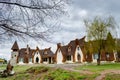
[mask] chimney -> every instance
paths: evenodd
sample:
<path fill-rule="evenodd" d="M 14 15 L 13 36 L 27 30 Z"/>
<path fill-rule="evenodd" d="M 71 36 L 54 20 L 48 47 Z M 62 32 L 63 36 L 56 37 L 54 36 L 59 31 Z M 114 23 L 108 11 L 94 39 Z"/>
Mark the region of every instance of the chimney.
<path fill-rule="evenodd" d="M 47 48 L 50 50 L 51 50 L 51 47 Z"/>
<path fill-rule="evenodd" d="M 27 51 L 26 51 L 28 55 L 29 53 L 29 45 L 27 43 Z"/>
<path fill-rule="evenodd" d="M 36 46 L 36 50 L 39 50 L 39 48 L 40 47 Z"/>
<path fill-rule="evenodd" d="M 77 38 L 75 41 L 76 45 L 79 45 L 79 40 Z"/>
<path fill-rule="evenodd" d="M 58 43 L 57 46 L 57 48 L 60 48 L 61 47 L 61 43 Z"/>

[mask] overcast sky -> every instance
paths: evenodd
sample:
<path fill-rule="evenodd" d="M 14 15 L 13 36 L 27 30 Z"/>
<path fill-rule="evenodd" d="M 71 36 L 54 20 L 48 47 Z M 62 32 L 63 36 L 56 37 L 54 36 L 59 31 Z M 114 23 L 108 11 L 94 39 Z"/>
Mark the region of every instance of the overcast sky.
<path fill-rule="evenodd" d="M 17 41 L 19 45 L 20 48 L 25 47 L 28 43 L 31 48 L 36 48 L 37 45 L 41 50 L 41 48 L 45 48 L 52 47 L 52 49 L 55 53 L 56 47 L 56 43 L 58 43 L 67 44 L 68 42 L 77 38 L 81 38 L 85 36 L 86 34 L 85 26 L 84 25 L 83 20 L 86 19 L 92 19 L 96 16 L 106 17 L 111 16 L 113 16 L 115 19 L 119 27 L 120 25 L 120 0 L 73 0 L 71 5 L 68 8 L 68 13 L 70 14 L 64 16 L 60 19 L 61 21 L 61 29 L 60 31 L 53 34 L 52 37 L 53 38 L 52 43 L 49 43 L 41 41 L 41 43 L 38 43 L 33 41 L 29 41 L 26 43 L 18 41 Z M 12 43 L 9 42 L 3 43 L 0 45 L 0 57 L 2 58 L 6 58 L 8 60 L 10 59 L 11 53 L 11 48 L 14 42 L 14 39 Z M 120 37 L 119 34 L 118 32 L 118 37 Z M 119 31 L 120 31 L 120 29 L 116 30 Z"/>

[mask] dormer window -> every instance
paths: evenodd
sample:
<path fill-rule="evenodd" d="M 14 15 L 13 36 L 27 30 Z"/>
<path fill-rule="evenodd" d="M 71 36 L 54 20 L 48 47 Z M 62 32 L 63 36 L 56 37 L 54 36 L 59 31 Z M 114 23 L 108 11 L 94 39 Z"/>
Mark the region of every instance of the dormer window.
<path fill-rule="evenodd" d="M 45 51 L 44 54 L 47 54 L 47 51 Z"/>
<path fill-rule="evenodd" d="M 69 46 L 68 51 L 69 52 L 71 52 L 71 48 Z"/>

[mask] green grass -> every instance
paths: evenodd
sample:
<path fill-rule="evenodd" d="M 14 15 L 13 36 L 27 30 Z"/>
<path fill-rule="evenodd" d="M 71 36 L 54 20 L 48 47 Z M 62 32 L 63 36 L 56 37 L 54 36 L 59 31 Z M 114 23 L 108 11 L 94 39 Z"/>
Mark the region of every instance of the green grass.
<path fill-rule="evenodd" d="M 2 70 L 6 69 L 6 64 L 1 64 L 0 66 L 0 70 Z"/>
<path fill-rule="evenodd" d="M 105 78 L 105 80 L 120 80 L 120 74 L 107 74 Z"/>
<path fill-rule="evenodd" d="M 82 71 L 88 71 L 93 72 L 93 74 L 87 78 L 89 79 L 87 80 L 94 80 L 95 77 L 99 76 L 102 71 L 107 70 L 120 70 L 120 63 L 105 63 L 107 64 L 102 64 L 98 66 L 99 65 L 93 64 L 89 64 L 81 66 L 80 66 L 74 69 L 76 69 Z M 117 76 L 119 75 L 114 74 L 113 76 L 111 75 L 112 76 L 108 75 L 105 80 L 116 80 L 120 80 L 120 78 L 120 77 L 119 77 L 115 79 L 114 79 L 116 75 Z M 118 79 L 118 78 L 119 78 L 119 79 Z"/>
<path fill-rule="evenodd" d="M 16 72 L 17 73 L 13 76 L 10 76 L 6 78 L 0 78 L 0 80 L 34 80 L 32 79 L 37 80 L 83 80 L 88 77 L 85 76 L 87 75 L 83 75 L 79 73 L 75 72 L 71 72 L 61 69 L 57 69 L 48 67 L 40 66 L 33 67 L 29 66 L 15 66 L 14 69 Z"/>
<path fill-rule="evenodd" d="M 50 79 L 55 80 L 83 80 L 87 77 L 84 75 L 82 75 L 76 72 L 71 72 L 61 69 L 57 69 L 53 71 L 48 73 L 49 74 L 45 75 L 44 79 L 47 80 L 52 80 Z"/>
<path fill-rule="evenodd" d="M 16 65 L 18 66 L 14 66 L 13 70 L 15 71 L 15 75 L 14 76 L 10 76 L 6 78 L 1 78 L 0 76 L 0 80 L 29 80 L 27 78 L 29 77 L 28 74 L 24 74 L 24 73 L 26 70 L 27 69 L 31 67 L 32 66 L 20 65 Z M 1 67 L 0 65 L 0 70 L 5 70 L 7 65 L 2 65 Z"/>
<path fill-rule="evenodd" d="M 112 69 L 116 70 L 120 70 L 120 63 L 109 63 L 105 64 L 102 64 L 98 66 L 98 65 L 89 64 L 89 65 L 80 66 L 75 69 L 85 71 L 87 71 L 85 70 L 93 72 L 98 73 L 105 70 L 112 70 Z"/>
<path fill-rule="evenodd" d="M 82 65 L 76 68 L 78 70 L 83 71 L 87 71 L 85 70 L 90 71 L 94 73 L 90 75 L 91 74 L 81 74 L 77 72 L 67 71 L 59 68 L 59 69 L 49 67 L 43 66 L 33 66 L 35 67 L 28 65 L 20 65 L 14 66 L 14 71 L 17 73 L 13 76 L 10 76 L 6 78 L 0 78 L 0 80 L 86 80 L 84 79 L 89 80 L 95 80 L 93 79 L 99 75 L 101 71 L 108 70 L 120 70 L 120 63 L 110 63 L 108 64 L 102 64 L 99 66 L 93 64 L 85 65 L 82 66 Z M 106 80 L 120 80 L 120 79 L 119 75 L 115 74 L 108 74 L 105 79 Z M 1 67 L 0 65 L 0 70 L 2 70 L 6 68 L 6 65 L 2 65 Z"/>
<path fill-rule="evenodd" d="M 20 72 L 24 71 L 32 66 L 22 65 L 16 65 L 18 66 L 14 66 L 14 68 L 13 68 L 15 72 Z"/>

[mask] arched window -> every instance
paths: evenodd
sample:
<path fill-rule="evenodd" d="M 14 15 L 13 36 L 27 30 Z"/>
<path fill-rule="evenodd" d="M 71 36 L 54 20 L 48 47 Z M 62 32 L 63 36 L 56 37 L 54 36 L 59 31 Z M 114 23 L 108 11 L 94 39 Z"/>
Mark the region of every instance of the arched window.
<path fill-rule="evenodd" d="M 77 47 L 78 52 L 80 49 L 80 47 Z"/>

